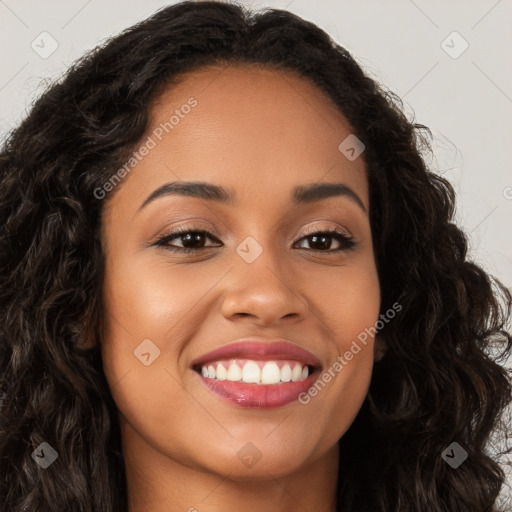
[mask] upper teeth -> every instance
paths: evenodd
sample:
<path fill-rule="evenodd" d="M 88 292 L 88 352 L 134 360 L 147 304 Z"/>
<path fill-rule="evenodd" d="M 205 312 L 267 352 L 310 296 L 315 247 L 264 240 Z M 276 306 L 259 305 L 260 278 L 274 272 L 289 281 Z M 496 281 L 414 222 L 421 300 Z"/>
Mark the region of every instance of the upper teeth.
<path fill-rule="evenodd" d="M 265 384 L 276 384 L 282 382 L 299 381 L 308 377 L 309 373 L 308 366 L 295 361 L 266 361 L 240 360 L 231 360 L 229 361 L 217 362 L 201 366 L 202 377 L 220 380 L 239 381 L 246 383 Z"/>

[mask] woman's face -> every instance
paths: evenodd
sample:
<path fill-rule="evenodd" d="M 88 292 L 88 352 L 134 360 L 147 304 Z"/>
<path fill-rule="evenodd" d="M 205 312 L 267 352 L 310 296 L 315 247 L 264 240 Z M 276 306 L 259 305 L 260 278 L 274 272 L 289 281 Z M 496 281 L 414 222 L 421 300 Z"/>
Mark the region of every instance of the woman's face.
<path fill-rule="evenodd" d="M 148 468 L 184 466 L 241 480 L 288 475 L 324 458 L 336 458 L 337 442 L 355 419 L 369 388 L 376 340 L 366 335 L 366 345 L 357 338 L 379 319 L 380 292 L 370 231 L 368 185 L 363 157 L 353 158 L 351 150 L 342 153 L 338 146 L 352 133 L 349 123 L 317 88 L 293 74 L 246 66 L 202 69 L 166 91 L 152 107 L 149 127 L 138 149 L 137 165 L 130 167 L 105 209 L 102 236 L 107 258 L 104 287 L 105 329 L 101 340 L 104 370 L 120 414 L 124 448 L 133 464 Z M 224 201 L 217 193 L 172 193 L 160 188 L 171 183 L 182 186 L 193 181 L 223 188 L 232 198 Z M 297 194 L 313 185 L 337 183 L 345 186 L 329 194 Z M 240 339 L 254 340 L 256 344 L 240 344 L 235 352 L 207 355 Z M 181 227 L 191 234 L 161 239 Z M 273 340 L 287 340 L 289 344 L 272 345 Z M 196 361 L 204 361 L 204 369 L 193 367 Z M 323 232 L 337 228 L 341 235 Z M 315 391 L 307 392 L 320 379 Z"/>

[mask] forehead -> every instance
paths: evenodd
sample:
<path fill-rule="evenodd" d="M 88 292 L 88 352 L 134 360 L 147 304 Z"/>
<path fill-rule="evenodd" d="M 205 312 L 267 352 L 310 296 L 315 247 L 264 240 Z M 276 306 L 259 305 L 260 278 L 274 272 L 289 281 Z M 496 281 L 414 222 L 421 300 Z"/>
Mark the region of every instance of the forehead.
<path fill-rule="evenodd" d="M 212 135 L 211 131 L 221 132 L 240 142 L 245 138 L 248 147 L 252 138 L 260 138 L 266 142 L 274 140 L 276 148 L 287 149 L 279 142 L 286 141 L 291 134 L 298 142 L 308 142 L 300 149 L 307 150 L 337 142 L 340 135 L 352 133 L 350 125 L 335 103 L 320 89 L 308 79 L 292 71 L 269 68 L 253 64 L 210 66 L 178 77 L 178 83 L 170 86 L 154 101 L 149 110 L 149 120 L 148 132 L 167 120 L 192 98 L 198 103 L 188 121 L 180 124 L 187 126 L 178 130 L 173 129 L 173 135 L 188 135 L 192 140 L 194 131 L 197 140 L 200 135 Z M 272 139 L 275 135 L 279 136 L 278 140 Z"/>
<path fill-rule="evenodd" d="M 357 190 L 366 207 L 368 207 L 366 169 L 363 157 L 350 162 L 337 148 L 352 132 L 351 126 L 332 100 L 311 82 L 293 72 L 266 68 L 259 65 L 225 65 L 204 68 L 180 76 L 177 82 L 169 86 L 150 106 L 148 127 L 142 141 L 154 140 L 151 150 L 138 162 L 126 183 L 126 187 L 139 203 L 158 186 L 168 181 L 191 180 L 217 183 L 231 190 L 237 190 L 237 197 L 250 197 L 257 201 L 268 201 L 271 196 L 286 194 L 297 185 L 320 181 L 345 182 Z"/>

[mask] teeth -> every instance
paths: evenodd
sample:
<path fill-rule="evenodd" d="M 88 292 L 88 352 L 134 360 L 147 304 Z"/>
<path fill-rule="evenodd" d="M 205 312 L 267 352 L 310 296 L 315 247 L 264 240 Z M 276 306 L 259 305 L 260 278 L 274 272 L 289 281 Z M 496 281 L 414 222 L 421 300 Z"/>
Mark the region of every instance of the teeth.
<path fill-rule="evenodd" d="M 267 362 L 264 366 L 262 370 L 261 377 L 261 384 L 277 384 L 280 380 L 280 372 L 279 368 L 275 362 Z"/>
<path fill-rule="evenodd" d="M 302 368 L 303 367 L 299 364 L 295 364 L 294 368 L 293 368 L 291 376 L 291 380 L 295 382 L 301 380 Z"/>
<path fill-rule="evenodd" d="M 246 383 L 257 383 L 261 382 L 261 374 L 259 366 L 254 361 L 248 361 L 244 366 L 242 372 L 242 381 Z"/>
<path fill-rule="evenodd" d="M 219 380 L 226 380 L 227 376 L 227 371 L 223 365 L 218 363 L 216 373 L 216 378 Z"/>
<path fill-rule="evenodd" d="M 306 379 L 309 375 L 309 367 L 293 361 L 281 363 L 281 368 L 276 361 L 231 360 L 207 365 L 201 367 L 201 373 L 203 377 L 213 379 L 249 383 L 269 385 L 292 381 L 295 382 Z"/>
<path fill-rule="evenodd" d="M 287 382 L 291 381 L 292 376 L 292 372 L 289 364 L 285 364 L 281 369 L 281 381 L 283 382 Z"/>
<path fill-rule="evenodd" d="M 227 374 L 227 380 L 232 381 L 238 381 L 242 380 L 242 371 L 239 366 L 235 363 L 230 365 Z"/>

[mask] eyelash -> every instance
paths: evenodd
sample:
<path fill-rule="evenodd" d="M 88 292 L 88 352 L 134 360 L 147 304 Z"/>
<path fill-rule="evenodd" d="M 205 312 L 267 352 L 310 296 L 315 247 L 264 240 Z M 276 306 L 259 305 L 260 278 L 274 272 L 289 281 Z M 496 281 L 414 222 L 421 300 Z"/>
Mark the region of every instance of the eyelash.
<path fill-rule="evenodd" d="M 179 247 L 174 247 L 167 244 L 172 240 L 187 234 L 198 234 L 205 235 L 213 240 L 214 236 L 209 231 L 190 228 L 185 226 L 162 236 L 152 245 L 166 249 L 173 252 L 187 254 L 194 253 L 211 248 L 212 246 L 194 249 Z M 357 244 L 352 237 L 339 229 L 330 227 L 323 230 L 317 230 L 307 231 L 298 241 L 305 239 L 314 235 L 339 235 L 332 237 L 340 243 L 341 247 L 337 249 L 331 250 L 302 249 L 304 250 L 328 253 L 334 253 L 342 251 L 349 251 L 354 249 Z"/>

